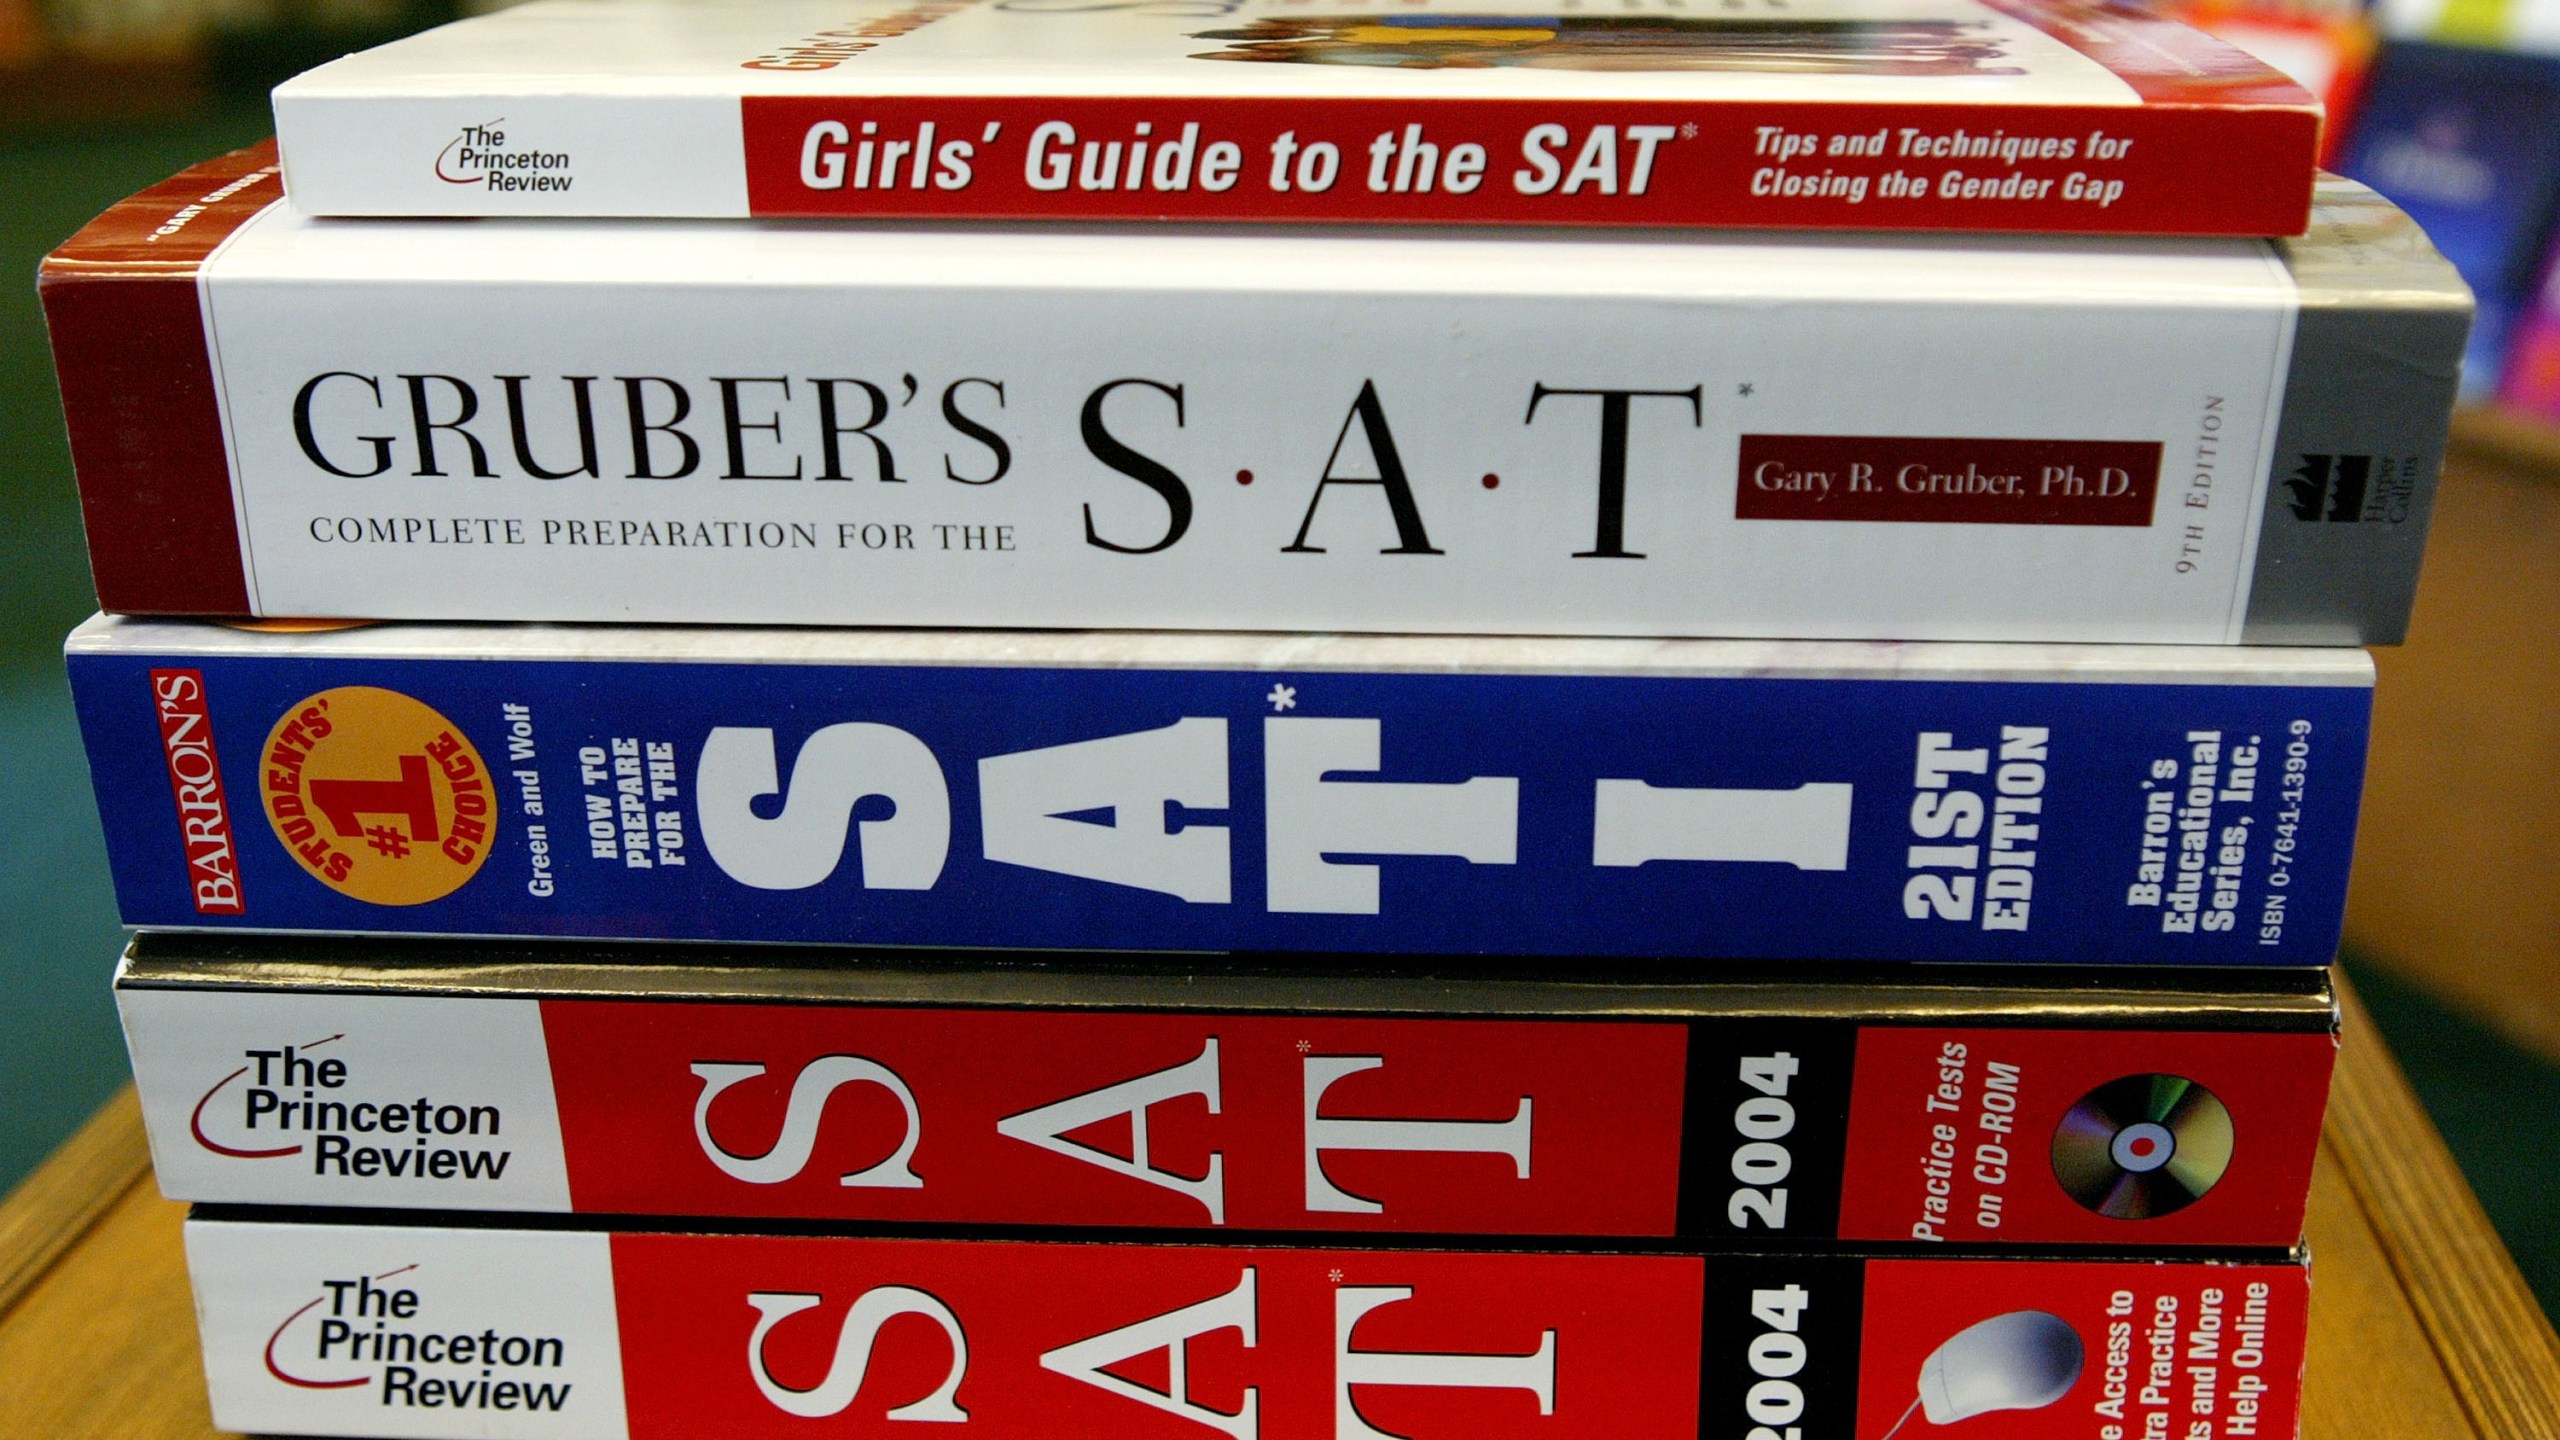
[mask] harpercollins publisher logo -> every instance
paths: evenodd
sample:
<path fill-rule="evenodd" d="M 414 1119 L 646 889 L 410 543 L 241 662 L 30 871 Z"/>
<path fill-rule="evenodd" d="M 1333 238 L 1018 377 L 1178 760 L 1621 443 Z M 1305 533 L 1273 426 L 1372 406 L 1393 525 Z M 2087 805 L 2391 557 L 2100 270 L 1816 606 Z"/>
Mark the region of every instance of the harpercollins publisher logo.
<path fill-rule="evenodd" d="M 2355 523 L 2373 521 L 2396 524 L 2407 519 L 2415 490 L 2415 462 L 2359 454 L 2305 453 L 2284 484 L 2287 507 L 2298 520 L 2323 523 Z"/>
<path fill-rule="evenodd" d="M 150 671 L 150 680 L 186 859 L 191 903 L 198 913 L 236 915 L 243 912 L 243 897 L 232 831 L 201 672 L 187 668 Z"/>
<path fill-rule="evenodd" d="M 430 902 L 452 893 L 476 874 L 485 860 L 494 812 L 486 765 L 476 748 L 441 714 L 407 695 L 376 687 L 348 685 L 314 694 L 289 710 L 271 731 L 263 751 L 262 800 L 276 835 L 310 875 L 342 894 L 378 905 L 403 906 Z"/>
<path fill-rule="evenodd" d="M 453 185 L 480 185 L 491 194 L 524 192 L 567 193 L 574 184 L 569 153 L 510 144 L 500 118 L 483 123 L 464 125 L 436 156 L 432 170 L 439 180 Z"/>

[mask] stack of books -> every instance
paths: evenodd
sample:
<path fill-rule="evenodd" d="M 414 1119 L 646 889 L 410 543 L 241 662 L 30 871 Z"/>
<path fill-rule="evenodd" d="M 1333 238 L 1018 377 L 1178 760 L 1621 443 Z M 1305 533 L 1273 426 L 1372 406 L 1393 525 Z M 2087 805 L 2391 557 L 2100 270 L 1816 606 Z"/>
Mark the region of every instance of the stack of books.
<path fill-rule="evenodd" d="M 2461 282 L 2389 204 L 2312 171 L 2317 111 L 2289 81 L 2198 33 L 2085 0 L 1530 7 L 1491 0 L 1058 4 L 544 0 L 334 62 L 277 91 L 280 145 L 218 158 L 112 208 L 42 272 L 103 607 L 68 652 L 130 946 L 116 981 L 163 1190 L 182 1199 L 214 1415 L 229 1428 L 316 1435 L 556 1437 L 952 1433 L 1110 1440 L 1522 1437 L 2282 1437 L 2296 1429 L 2309 1274 L 2297 1244 L 2337 1027 L 2331 990 L 2378 643 L 2406 624 L 2470 306 Z"/>

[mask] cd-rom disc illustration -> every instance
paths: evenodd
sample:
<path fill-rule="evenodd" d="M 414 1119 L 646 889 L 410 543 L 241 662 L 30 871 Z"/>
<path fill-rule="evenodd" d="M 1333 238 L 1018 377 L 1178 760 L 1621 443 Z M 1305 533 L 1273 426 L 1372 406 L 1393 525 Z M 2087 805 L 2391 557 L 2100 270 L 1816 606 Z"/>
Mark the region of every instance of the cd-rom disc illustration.
<path fill-rule="evenodd" d="M 2067 1110 L 2054 1135 L 2051 1160 L 2059 1184 L 2082 1206 L 2113 1219 L 2140 1220 L 2172 1214 L 2202 1197 L 2224 1175 L 2234 1148 L 2234 1127 L 2229 1111 L 2212 1092 L 2188 1078 L 2162 1073 L 2121 1077 L 2093 1090 Z"/>

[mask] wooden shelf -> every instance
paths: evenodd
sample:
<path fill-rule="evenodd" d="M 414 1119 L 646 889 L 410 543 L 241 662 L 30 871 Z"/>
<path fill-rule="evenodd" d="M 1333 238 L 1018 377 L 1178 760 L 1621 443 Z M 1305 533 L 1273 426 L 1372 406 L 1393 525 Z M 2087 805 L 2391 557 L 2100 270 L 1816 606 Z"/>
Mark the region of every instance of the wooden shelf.
<path fill-rule="evenodd" d="M 2450 448 L 2453 458 L 2492 462 L 2520 471 L 2560 475 L 2560 421 L 2488 405 L 2459 410 L 2454 417 Z"/>
<path fill-rule="evenodd" d="M 2560 431 L 2488 410 L 2458 414 L 2454 442 L 2440 485 L 2408 644 L 2378 650 L 2372 737 L 2346 922 L 2346 945 L 2547 1060 L 2560 1063 L 2560 839 L 2560 647 L 2551 642 L 2552 617 L 2560 613 Z"/>
<path fill-rule="evenodd" d="M 2560 1440 L 2560 1346 L 2387 1052 L 2351 998 L 2347 1038 L 2315 1178 L 2308 1237 L 2314 1252 L 2314 1288 L 2305 1436 L 2320 1440 Z M 152 1186 L 137 1107 L 129 1091 L 112 1102 L 0 1207 L 0 1435 L 65 1440 L 206 1440 L 213 1436 L 199 1371 L 196 1333 L 178 1236 L 183 1206 L 160 1199 Z"/>

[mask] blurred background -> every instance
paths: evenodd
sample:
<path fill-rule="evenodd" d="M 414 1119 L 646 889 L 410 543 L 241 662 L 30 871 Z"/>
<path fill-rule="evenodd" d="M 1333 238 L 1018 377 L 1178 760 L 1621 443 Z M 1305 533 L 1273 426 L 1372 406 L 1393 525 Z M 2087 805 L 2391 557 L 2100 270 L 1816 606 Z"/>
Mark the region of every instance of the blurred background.
<path fill-rule="evenodd" d="M 2479 292 L 2480 310 L 2463 380 L 2467 406 L 2442 485 L 2411 644 L 2380 654 L 2382 680 L 2345 963 L 2548 1312 L 2560 1305 L 2560 1013 L 2560 465 L 2560 0 L 2200 0 L 2160 4 L 2283 67 L 2328 102 L 2327 163 L 2382 190 L 2418 217 Z M 119 931 L 59 656 L 60 637 L 92 609 L 75 495 L 32 274 L 39 257 L 107 204 L 196 160 L 267 133 L 266 89 L 300 68 L 457 15 L 454 0 L 0 0 L 0 276 L 0 384 L 0 525 L 8 561 L 0 570 L 0 1095 L 0 1192 L 5 1192 L 125 1080 L 125 1065 L 106 982 Z"/>

